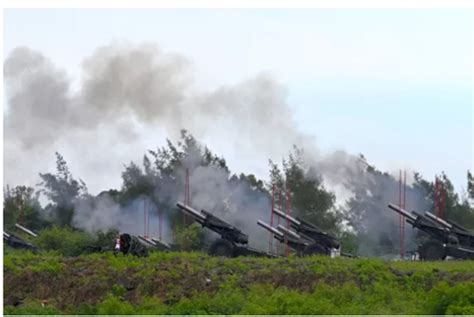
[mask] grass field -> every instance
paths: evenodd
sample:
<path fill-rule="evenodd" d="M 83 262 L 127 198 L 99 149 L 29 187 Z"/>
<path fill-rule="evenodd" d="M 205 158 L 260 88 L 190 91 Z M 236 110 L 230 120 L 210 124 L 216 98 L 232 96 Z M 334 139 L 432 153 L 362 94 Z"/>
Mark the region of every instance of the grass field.
<path fill-rule="evenodd" d="M 474 314 L 474 261 L 422 262 L 399 262 L 374 259 L 360 259 L 316 257 L 301 258 L 293 257 L 276 259 L 243 257 L 231 259 L 213 258 L 201 253 L 174 253 L 156 252 L 145 258 L 108 254 L 94 254 L 75 257 L 65 257 L 52 253 L 33 254 L 28 252 L 7 249 L 4 256 L 4 314 L 11 314 Z"/>

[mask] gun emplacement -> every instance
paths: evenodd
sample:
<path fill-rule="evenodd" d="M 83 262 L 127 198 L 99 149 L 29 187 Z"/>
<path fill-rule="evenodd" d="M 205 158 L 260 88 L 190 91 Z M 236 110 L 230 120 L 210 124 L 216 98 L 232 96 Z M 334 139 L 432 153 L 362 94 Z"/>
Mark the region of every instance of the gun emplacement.
<path fill-rule="evenodd" d="M 295 218 L 285 213 L 278 209 L 274 208 L 273 211 L 274 213 L 290 222 L 291 227 L 297 232 L 301 237 L 310 241 L 314 244 L 318 244 L 322 252 L 328 255 L 332 254 L 331 253 L 331 249 L 339 249 L 340 245 L 339 241 L 334 237 L 325 232 L 321 229 L 313 224 L 303 220 L 299 218 Z M 312 247 L 316 250 L 318 248 Z"/>
<path fill-rule="evenodd" d="M 421 260 L 442 260 L 449 256 L 462 259 L 474 259 L 474 235 L 465 228 L 451 221 L 442 219 L 429 212 L 422 214 L 412 211 L 411 213 L 393 204 L 387 206 L 394 211 L 405 217 L 407 222 L 419 230 L 427 234 L 431 239 L 418 246 L 418 252 Z"/>
<path fill-rule="evenodd" d="M 178 201 L 177 207 L 191 216 L 199 223 L 210 230 L 218 234 L 222 237 L 215 241 L 210 247 L 209 252 L 211 255 L 233 257 L 241 255 L 270 256 L 270 255 L 264 252 L 254 249 L 248 247 L 248 235 L 244 233 L 234 226 L 205 210 L 198 211 L 189 206 Z"/>

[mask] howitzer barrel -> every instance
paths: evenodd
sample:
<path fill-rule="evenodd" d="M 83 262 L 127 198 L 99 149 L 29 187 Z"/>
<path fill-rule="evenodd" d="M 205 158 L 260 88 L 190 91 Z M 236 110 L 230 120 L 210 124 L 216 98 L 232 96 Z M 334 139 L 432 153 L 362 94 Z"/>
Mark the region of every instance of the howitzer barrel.
<path fill-rule="evenodd" d="M 21 230 L 34 237 L 37 237 L 37 234 L 36 234 L 30 230 L 24 227 L 17 223 L 14 225 Z"/>
<path fill-rule="evenodd" d="M 165 242 L 162 241 L 158 239 L 152 237 L 151 239 L 154 243 L 155 241 L 155 244 L 160 245 L 168 249 L 171 249 L 171 246 Z"/>
<path fill-rule="evenodd" d="M 439 227 L 439 223 L 438 223 L 430 218 L 417 212 L 413 211 L 411 211 L 411 214 L 418 218 L 416 219 L 421 219 L 436 227 Z M 409 219 L 407 219 L 407 222 L 411 224 L 411 225 L 415 225 L 415 222 Z"/>
<path fill-rule="evenodd" d="M 259 225 L 272 233 L 277 236 L 281 238 L 285 237 L 284 236 L 284 234 L 275 228 L 260 220 L 258 220 L 257 223 Z"/>
<path fill-rule="evenodd" d="M 439 224 L 446 228 L 451 229 L 452 229 L 452 225 L 440 218 L 429 212 L 425 212 L 425 214 L 426 216 L 434 221 Z"/>
<path fill-rule="evenodd" d="M 389 204 L 388 207 L 393 210 L 409 219 L 412 221 L 415 221 L 416 219 L 417 218 L 405 210 L 395 205 L 391 204 Z"/>
<path fill-rule="evenodd" d="M 279 224 L 277 227 L 277 229 L 297 239 L 302 239 L 302 237 L 298 234 L 290 230 L 283 226 L 284 225 Z"/>
<path fill-rule="evenodd" d="M 211 219 L 215 223 L 219 223 L 219 224 L 227 227 L 232 230 L 235 230 L 240 232 L 240 230 L 235 227 L 231 224 L 217 217 L 211 213 L 203 209 L 201 210 L 201 214 L 205 216 L 208 220 Z"/>
<path fill-rule="evenodd" d="M 204 221 L 206 218 L 202 213 L 194 209 L 189 206 L 185 205 L 180 202 L 178 202 L 177 205 L 179 208 L 185 211 L 190 215 L 195 218 L 199 221 Z"/>
<path fill-rule="evenodd" d="M 171 247 L 166 243 L 157 239 L 152 237 L 138 236 L 139 239 L 144 242 L 154 247 L 170 249 Z"/>
<path fill-rule="evenodd" d="M 455 228 L 466 233 L 470 234 L 470 231 L 464 227 L 460 225 L 452 220 L 449 220 L 449 223 Z"/>
<path fill-rule="evenodd" d="M 289 215 L 284 213 L 284 212 L 276 208 L 273 208 L 273 212 L 277 214 L 279 216 L 288 220 L 294 224 L 294 225 L 299 226 L 301 225 L 301 222 L 298 220 Z"/>
<path fill-rule="evenodd" d="M 156 246 L 156 243 L 153 241 L 152 241 L 146 237 L 138 235 L 137 237 L 142 241 L 150 245 L 155 246 Z"/>

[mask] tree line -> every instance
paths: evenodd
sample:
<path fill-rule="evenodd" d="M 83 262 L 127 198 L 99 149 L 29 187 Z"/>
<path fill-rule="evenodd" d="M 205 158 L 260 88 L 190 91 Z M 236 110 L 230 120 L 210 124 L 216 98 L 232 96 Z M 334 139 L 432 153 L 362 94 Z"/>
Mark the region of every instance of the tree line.
<path fill-rule="evenodd" d="M 374 217 L 374 221 L 388 211 L 380 209 L 391 201 L 385 201 L 388 188 L 396 185 L 398 181 L 391 175 L 368 165 L 365 173 L 373 177 L 374 182 L 368 184 L 367 188 L 353 187 L 353 195 L 342 205 L 336 203 L 336 195 L 325 186 L 323 178 L 316 169 L 307 167 L 300 149 L 295 147 L 281 164 L 269 161 L 269 182 L 264 181 L 251 174 L 237 174 L 231 172 L 224 157 L 220 157 L 201 144 L 191 135 L 183 129 L 180 140 L 176 144 L 167 139 L 167 145 L 155 150 L 150 150 L 144 155 L 141 165 L 134 162 L 125 165 L 121 173 L 122 183 L 120 188 L 105 190 L 96 196 L 90 194 L 85 183 L 71 174 L 65 159 L 60 153 L 56 153 L 56 173 L 39 173 L 41 181 L 36 187 L 19 186 L 11 188 L 7 185 L 4 189 L 4 221 L 6 229 L 13 229 L 16 222 L 22 222 L 26 227 L 37 231 L 54 226 L 61 228 L 74 228 L 73 218 L 78 211 L 78 204 L 86 202 L 93 207 L 102 196 L 106 195 L 119 205 L 124 205 L 131 200 L 145 197 L 165 212 L 175 230 L 183 230 L 181 221 L 175 221 L 178 216 L 175 207 L 177 193 L 184 187 L 186 169 L 190 170 L 191 175 L 198 168 L 208 168 L 221 177 L 230 191 L 236 189 L 248 196 L 263 197 L 270 200 L 273 191 L 278 192 L 276 204 L 286 204 L 284 197 L 290 189 L 291 209 L 295 215 L 313 223 L 338 237 L 347 251 L 361 252 L 361 245 L 370 246 L 370 253 L 380 254 L 396 247 L 388 236 L 396 234 L 395 229 L 374 235 L 371 228 L 367 223 L 367 217 Z M 467 193 L 462 197 L 457 194 L 452 183 L 446 174 L 442 172 L 439 179 L 445 192 L 445 217 L 462 224 L 467 228 L 474 229 L 474 178 L 470 171 L 467 171 Z M 414 182 L 410 190 L 417 191 L 428 211 L 434 209 L 436 190 L 434 182 L 426 180 L 419 173 L 415 173 Z M 38 202 L 40 195 L 44 195 L 48 202 L 45 207 Z M 225 200 L 216 203 L 223 209 L 229 208 Z"/>

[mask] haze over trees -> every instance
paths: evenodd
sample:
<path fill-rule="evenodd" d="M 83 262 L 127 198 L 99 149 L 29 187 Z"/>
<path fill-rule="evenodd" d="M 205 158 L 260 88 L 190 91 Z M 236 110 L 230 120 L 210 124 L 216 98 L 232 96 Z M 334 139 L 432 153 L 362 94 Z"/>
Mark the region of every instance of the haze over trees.
<path fill-rule="evenodd" d="M 231 173 L 224 157 L 220 157 L 201 144 L 191 135 L 183 130 L 179 141 L 175 144 L 168 140 L 166 146 L 146 152 L 140 165 L 133 161 L 123 167 L 121 188 L 116 189 L 106 189 L 97 196 L 90 195 L 84 182 L 70 173 L 65 158 L 56 152 L 56 173 L 39 173 L 42 181 L 36 188 L 21 186 L 4 189 L 4 216 L 6 229 L 12 229 L 17 221 L 31 229 L 38 230 L 53 226 L 103 233 L 107 230 L 135 230 L 134 234 L 143 233 L 143 200 L 153 209 L 162 211 L 168 233 L 175 232 L 169 239 L 204 239 L 201 229 L 191 226 L 192 220 L 182 221 L 182 216 L 175 207 L 176 202 L 184 199 L 186 173 L 190 174 L 190 196 L 192 205 L 213 212 L 234 224 L 250 235 L 269 238 L 254 225 L 258 218 L 268 222 L 273 190 L 275 194 L 275 206 L 285 210 L 290 199 L 292 214 L 302 218 L 337 236 L 347 251 L 370 255 L 395 254 L 398 249 L 398 232 L 391 214 L 385 207 L 389 202 L 396 203 L 398 180 L 368 164 L 366 174 L 371 176 L 365 186 L 360 186 L 358 180 L 348 180 L 345 186 L 351 190 L 353 195 L 342 205 L 336 203 L 336 194 L 328 188 L 316 167 L 310 166 L 304 161 L 303 149 L 295 148 L 281 163 L 269 161 L 269 182 L 258 179 L 254 175 Z M 467 193 L 461 198 L 455 191 L 447 175 L 442 172 L 439 178 L 445 191 L 445 217 L 462 224 L 470 229 L 474 229 L 474 178 L 469 170 L 467 176 Z M 423 210 L 433 210 L 435 185 L 415 172 L 415 181 L 407 190 L 407 199 L 412 200 Z M 39 202 L 39 197 L 43 193 L 49 202 L 43 207 Z M 189 249 L 197 248 L 199 244 L 188 243 Z"/>

